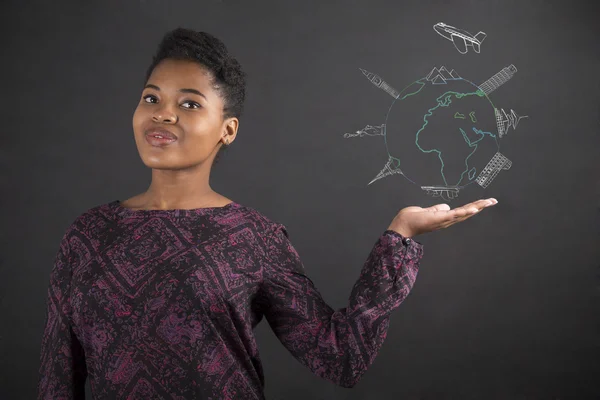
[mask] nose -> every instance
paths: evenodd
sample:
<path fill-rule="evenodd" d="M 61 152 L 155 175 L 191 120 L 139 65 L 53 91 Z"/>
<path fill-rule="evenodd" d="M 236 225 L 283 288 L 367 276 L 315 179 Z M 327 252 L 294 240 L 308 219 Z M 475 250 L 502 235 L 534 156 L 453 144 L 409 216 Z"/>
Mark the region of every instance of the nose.
<path fill-rule="evenodd" d="M 178 116 L 173 112 L 168 109 L 168 107 L 164 107 L 157 110 L 153 113 L 152 117 L 153 121 L 157 122 L 170 123 L 176 123 L 178 120 Z"/>

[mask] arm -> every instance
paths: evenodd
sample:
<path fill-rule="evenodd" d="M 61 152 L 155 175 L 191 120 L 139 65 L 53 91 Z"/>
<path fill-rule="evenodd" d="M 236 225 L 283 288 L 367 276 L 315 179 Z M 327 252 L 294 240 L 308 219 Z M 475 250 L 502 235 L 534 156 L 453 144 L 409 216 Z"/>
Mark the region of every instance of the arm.
<path fill-rule="evenodd" d="M 51 272 L 46 304 L 47 308 L 46 318 L 41 347 L 38 388 L 38 399 L 85 399 L 85 381 L 87 377 L 87 370 L 83 348 L 74 333 L 72 327 L 70 297 L 71 270 L 67 232 L 62 239 L 59 250 L 56 256 L 54 266 Z"/>
<path fill-rule="evenodd" d="M 343 387 L 352 387 L 357 383 L 373 361 L 386 336 L 390 314 L 407 296 L 415 281 L 422 252 L 422 245 L 413 240 L 404 242 L 402 235 L 388 229 L 380 236 L 368 257 L 352 290 L 347 307 L 334 311 L 323 299 L 311 280 L 306 276 L 303 265 L 296 251 L 290 242 L 284 226 L 279 224 L 266 238 L 267 261 L 263 267 L 263 279 L 258 299 L 266 318 L 277 337 L 295 358 L 317 375 Z"/>

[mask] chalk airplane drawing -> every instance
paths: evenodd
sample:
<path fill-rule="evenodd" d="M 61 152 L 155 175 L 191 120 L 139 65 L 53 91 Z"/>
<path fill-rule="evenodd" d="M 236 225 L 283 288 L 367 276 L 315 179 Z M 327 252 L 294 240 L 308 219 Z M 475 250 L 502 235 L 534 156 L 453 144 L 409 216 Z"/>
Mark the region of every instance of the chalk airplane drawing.
<path fill-rule="evenodd" d="M 462 54 L 468 53 L 468 47 L 472 47 L 476 53 L 480 53 L 480 47 L 487 35 L 481 31 L 474 35 L 464 30 L 446 24 L 442 22 L 433 25 L 433 29 L 441 36 L 453 42 L 456 49 Z"/>

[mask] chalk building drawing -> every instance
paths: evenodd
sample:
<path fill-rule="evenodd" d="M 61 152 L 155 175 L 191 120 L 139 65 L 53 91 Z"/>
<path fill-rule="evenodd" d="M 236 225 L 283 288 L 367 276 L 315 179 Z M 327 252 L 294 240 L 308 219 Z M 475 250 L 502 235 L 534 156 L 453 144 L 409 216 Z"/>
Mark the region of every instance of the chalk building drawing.
<path fill-rule="evenodd" d="M 507 114 L 503 109 L 495 109 L 495 111 L 497 126 L 500 138 L 501 138 L 507 133 L 509 126 L 516 130 L 519 121 L 523 118 L 527 118 L 529 116 L 520 116 L 516 114 L 514 110 L 511 109 L 510 113 Z"/>
<path fill-rule="evenodd" d="M 478 86 L 486 95 L 488 95 L 499 87 L 513 77 L 517 70 L 515 66 L 511 64 L 509 67 L 506 67 L 486 81 Z"/>
<path fill-rule="evenodd" d="M 384 136 L 385 132 L 385 124 L 383 124 L 378 126 L 366 125 L 366 127 L 353 133 L 348 133 L 344 134 L 344 138 L 356 137 L 371 136 Z"/>
<path fill-rule="evenodd" d="M 446 201 L 450 201 L 457 197 L 458 197 L 459 191 L 460 188 L 456 187 L 449 187 L 427 186 L 421 186 L 421 190 L 422 189 L 429 195 L 433 197 L 439 197 Z"/>
<path fill-rule="evenodd" d="M 433 84 L 447 84 L 447 81 L 458 80 L 462 78 L 453 70 L 449 72 L 444 65 L 438 69 L 438 68 L 434 67 L 431 72 L 427 75 L 425 79 Z"/>
<path fill-rule="evenodd" d="M 382 78 L 375 74 L 370 72 L 363 69 L 359 69 L 362 71 L 363 75 L 367 77 L 367 79 L 377 87 L 383 90 L 389 94 L 394 98 L 398 98 L 399 92 L 385 82 Z"/>
<path fill-rule="evenodd" d="M 516 66 L 510 65 L 479 86 L 463 78 L 454 70 L 443 66 L 434 68 L 426 75 L 398 91 L 377 74 L 360 68 L 361 73 L 377 88 L 382 90 L 393 98 L 384 122 L 378 125 L 368 125 L 352 133 L 345 133 L 343 138 L 382 137 L 389 156 L 384 166 L 368 185 L 392 175 L 400 175 L 417 186 L 428 195 L 450 201 L 458 197 L 460 191 L 470 184 L 476 184 L 486 189 L 501 171 L 510 169 L 512 162 L 500 152 L 500 140 L 511 126 L 514 130 L 522 118 L 511 109 L 509 113 L 501 108 L 495 107 L 488 95 L 512 77 L 516 71 Z M 425 185 L 417 184 L 416 179 L 430 184 Z"/>
<path fill-rule="evenodd" d="M 476 53 L 480 53 L 481 42 L 483 42 L 487 35 L 481 31 L 474 35 L 464 30 L 448 25 L 442 22 L 433 25 L 433 28 L 439 35 L 453 42 L 456 49 L 462 54 L 468 53 L 468 47 L 471 47 Z"/>
<path fill-rule="evenodd" d="M 398 167 L 396 159 L 392 157 L 390 157 L 384 167 L 375 178 L 371 180 L 368 184 L 369 185 L 370 185 L 374 182 L 387 176 L 389 176 L 395 174 L 399 174 L 404 175 L 401 169 Z"/>
<path fill-rule="evenodd" d="M 502 170 L 508 170 L 512 166 L 512 162 L 505 157 L 505 156 L 498 152 L 494 156 L 489 162 L 477 178 L 476 181 L 481 187 L 486 188 L 493 180 L 498 174 Z"/>

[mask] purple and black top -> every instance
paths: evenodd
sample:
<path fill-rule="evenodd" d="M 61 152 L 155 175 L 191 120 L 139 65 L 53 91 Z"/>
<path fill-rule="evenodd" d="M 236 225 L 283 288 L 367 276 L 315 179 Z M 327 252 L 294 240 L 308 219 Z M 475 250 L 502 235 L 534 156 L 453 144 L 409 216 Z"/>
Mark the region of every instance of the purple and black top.
<path fill-rule="evenodd" d="M 284 225 L 273 222 L 256 210 L 234 202 L 222 207 L 169 210 L 131 210 L 117 200 L 90 209 L 75 219 L 63 236 L 50 276 L 47 301 L 47 314 L 41 348 L 37 399 L 84 399 L 86 378 L 95 399 L 264 399 L 264 376 L 253 328 L 265 317 L 277 337 L 296 359 L 319 376 L 345 388 L 355 385 L 373 361 L 386 336 L 391 312 L 406 298 L 414 284 L 423 250 L 422 245 L 391 230 L 384 231 L 374 245 L 351 292 L 347 306 L 336 311 L 326 303 L 306 273 L 298 254 L 290 242 Z"/>

